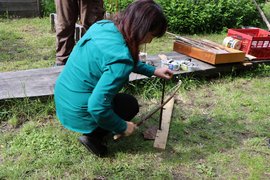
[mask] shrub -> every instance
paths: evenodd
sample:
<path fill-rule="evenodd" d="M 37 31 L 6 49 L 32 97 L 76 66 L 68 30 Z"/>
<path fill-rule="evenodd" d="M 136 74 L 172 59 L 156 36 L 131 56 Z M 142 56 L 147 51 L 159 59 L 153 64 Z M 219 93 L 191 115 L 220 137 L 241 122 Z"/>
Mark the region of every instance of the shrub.
<path fill-rule="evenodd" d="M 182 0 L 156 0 L 163 8 L 168 20 L 168 24 L 169 26 L 168 30 L 175 33 L 184 33 L 188 34 L 201 33 L 210 33 L 219 32 L 225 29 L 232 28 L 238 28 L 242 26 L 258 26 L 260 23 L 261 18 L 260 18 L 255 6 L 253 2 L 249 0 Z M 134 0 L 120 0 L 122 1 L 114 0 L 104 0 L 106 11 L 112 13 L 118 11 L 125 8 L 125 7 Z M 48 16 L 51 12 L 55 12 L 55 7 L 54 0 L 42 0 L 42 7 L 44 16 Z M 258 4 L 259 3 L 264 0 L 257 0 Z"/>
<path fill-rule="evenodd" d="M 264 11 L 266 18 L 267 16 L 268 21 L 270 21 L 270 2 L 268 2 L 264 5 L 263 10 Z"/>
<path fill-rule="evenodd" d="M 105 7 L 107 12 L 112 13 L 119 11 L 127 7 L 127 5 L 133 2 L 133 0 L 120 0 L 122 1 L 116 0 L 104 0 Z"/>
<path fill-rule="evenodd" d="M 50 13 L 54 13 L 56 12 L 55 9 L 55 5 L 54 0 L 41 0 L 42 16 L 49 16 Z"/>
<path fill-rule="evenodd" d="M 256 26 L 259 24 L 258 17 L 258 13 L 256 12 L 256 8 L 250 0 L 240 0 L 242 1 L 234 0 L 159 0 L 159 2 L 163 7 L 165 13 L 168 19 L 169 25 L 169 30 L 176 33 L 186 33 L 190 34 L 197 33 L 204 33 L 219 32 L 226 28 L 236 28 L 245 25 Z"/>

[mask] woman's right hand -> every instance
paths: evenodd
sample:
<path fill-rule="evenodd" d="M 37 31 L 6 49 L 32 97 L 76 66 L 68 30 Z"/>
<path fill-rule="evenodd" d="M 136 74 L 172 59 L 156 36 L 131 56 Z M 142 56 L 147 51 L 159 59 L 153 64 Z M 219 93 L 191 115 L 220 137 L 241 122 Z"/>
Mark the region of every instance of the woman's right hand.
<path fill-rule="evenodd" d="M 127 125 L 127 129 L 123 132 L 125 133 L 119 134 L 114 135 L 113 139 L 115 140 L 119 140 L 121 137 L 125 136 L 129 136 L 137 129 L 137 125 L 132 122 L 126 121 Z"/>
<path fill-rule="evenodd" d="M 127 123 L 127 128 L 124 132 L 124 136 L 129 136 L 137 129 L 137 125 L 134 123 L 129 121 L 125 122 Z"/>
<path fill-rule="evenodd" d="M 162 68 L 158 68 L 154 71 L 154 75 L 161 78 L 166 79 L 167 79 L 167 80 L 172 78 L 173 76 L 173 71 L 172 71 L 166 67 L 160 67 Z"/>

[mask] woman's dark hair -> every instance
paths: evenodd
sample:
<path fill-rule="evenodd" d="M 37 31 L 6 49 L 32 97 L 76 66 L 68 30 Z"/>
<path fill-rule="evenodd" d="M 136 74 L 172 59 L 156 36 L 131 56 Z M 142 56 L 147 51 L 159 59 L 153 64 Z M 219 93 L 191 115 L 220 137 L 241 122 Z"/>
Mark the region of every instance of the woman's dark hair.
<path fill-rule="evenodd" d="M 167 21 L 165 16 L 160 6 L 152 0 L 137 0 L 129 5 L 125 10 L 117 15 L 115 21 L 114 21 L 119 30 L 123 35 L 131 52 L 135 65 L 138 61 L 139 47 L 141 41 L 144 39 L 148 32 L 151 32 L 154 37 L 159 37 L 163 36 L 166 31 L 167 27 Z"/>

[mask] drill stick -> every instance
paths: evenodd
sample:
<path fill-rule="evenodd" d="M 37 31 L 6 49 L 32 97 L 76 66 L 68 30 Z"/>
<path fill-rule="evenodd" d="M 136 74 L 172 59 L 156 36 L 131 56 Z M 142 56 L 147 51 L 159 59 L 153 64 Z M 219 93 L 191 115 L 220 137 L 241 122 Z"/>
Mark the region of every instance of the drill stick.
<path fill-rule="evenodd" d="M 143 116 L 142 120 L 136 123 L 137 127 L 141 126 L 143 124 L 154 114 L 159 110 L 165 106 L 174 96 L 180 88 L 180 87 L 182 83 L 180 80 L 179 81 L 176 86 L 171 89 L 174 89 L 175 87 L 175 90 L 163 103 L 158 106 L 144 117 Z M 124 136 L 124 134 L 118 134 L 114 135 L 113 139 L 115 140 L 119 140 L 120 138 Z"/>

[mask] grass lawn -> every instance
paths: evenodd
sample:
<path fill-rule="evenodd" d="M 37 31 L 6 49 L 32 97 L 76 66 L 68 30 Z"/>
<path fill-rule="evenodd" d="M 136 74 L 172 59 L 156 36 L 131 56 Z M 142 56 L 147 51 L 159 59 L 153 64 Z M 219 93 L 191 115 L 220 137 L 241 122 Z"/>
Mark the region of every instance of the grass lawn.
<path fill-rule="evenodd" d="M 177 92 L 166 150 L 160 151 L 153 148 L 153 141 L 143 141 L 142 133 L 145 129 L 153 124 L 158 124 L 158 113 L 133 135 L 115 142 L 108 138 L 109 156 L 105 158 L 98 158 L 89 153 L 77 140 L 80 134 L 69 131 L 63 128 L 56 118 L 53 97 L 10 100 L 0 101 L 0 179 L 196 179 L 270 179 L 270 109 L 270 66 L 261 66 L 248 72 L 233 73 L 216 78 L 208 79 L 190 77 L 182 78 L 183 83 L 181 91 Z M 48 18 L 40 19 L 36 18 L 15 20 L 0 19 L 0 72 L 20 70 L 34 68 L 50 67 L 54 64 L 55 52 L 55 34 L 50 31 L 50 23 Z M 145 80 L 145 81 L 127 86 L 125 90 L 136 95 L 141 105 L 141 115 L 145 113 L 159 102 L 160 96 L 160 82 L 156 80 Z M 148 54 L 154 54 L 172 51 L 172 44 L 173 40 L 169 35 L 155 41 L 146 47 Z M 211 35 L 198 35 L 193 37 L 213 40 L 220 43 L 226 35 L 222 34 L 213 34 Z M 167 89 L 174 84 L 169 83 Z M 135 120 L 139 120 L 139 116 Z"/>

